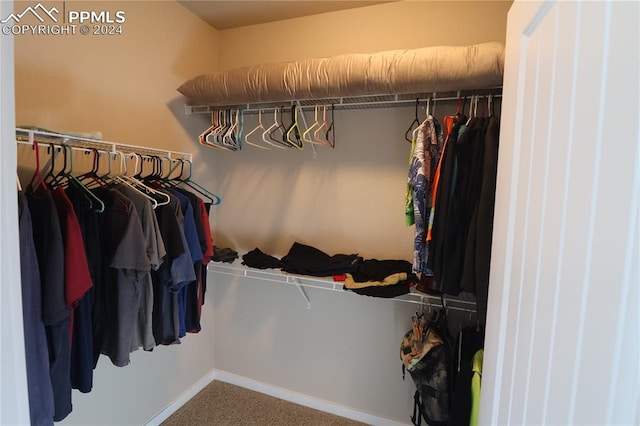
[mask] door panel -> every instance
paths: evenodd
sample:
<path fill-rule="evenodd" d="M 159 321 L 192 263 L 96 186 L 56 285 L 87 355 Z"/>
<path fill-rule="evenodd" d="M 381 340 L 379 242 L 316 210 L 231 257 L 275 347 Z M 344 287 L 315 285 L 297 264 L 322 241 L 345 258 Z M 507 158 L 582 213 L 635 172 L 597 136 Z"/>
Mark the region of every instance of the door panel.
<path fill-rule="evenodd" d="M 509 14 L 494 233 L 481 408 L 481 422 L 493 424 L 591 424 L 632 423 L 636 418 L 639 380 L 638 255 L 638 201 L 640 189 L 639 100 L 639 57 L 638 2 L 515 2 Z"/>

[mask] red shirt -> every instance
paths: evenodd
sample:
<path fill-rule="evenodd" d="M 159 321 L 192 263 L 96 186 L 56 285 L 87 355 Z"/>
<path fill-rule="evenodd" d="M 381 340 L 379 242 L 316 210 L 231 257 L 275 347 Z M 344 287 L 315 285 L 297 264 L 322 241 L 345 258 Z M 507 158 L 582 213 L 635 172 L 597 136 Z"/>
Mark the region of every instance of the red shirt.
<path fill-rule="evenodd" d="M 65 300 L 67 305 L 72 311 L 70 330 L 73 330 L 73 311 L 80 300 L 88 290 L 92 288 L 93 284 L 89 269 L 83 240 L 78 220 L 72 205 L 64 190 L 60 186 L 52 191 L 52 195 L 59 217 L 61 232 L 64 244 L 64 268 Z"/>

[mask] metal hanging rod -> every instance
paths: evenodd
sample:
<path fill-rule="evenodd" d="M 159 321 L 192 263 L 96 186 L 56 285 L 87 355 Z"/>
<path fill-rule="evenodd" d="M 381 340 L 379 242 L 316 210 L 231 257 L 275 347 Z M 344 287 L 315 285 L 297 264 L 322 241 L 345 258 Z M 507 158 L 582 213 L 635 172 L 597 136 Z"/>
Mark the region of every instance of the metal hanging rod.
<path fill-rule="evenodd" d="M 126 144 L 106 141 L 98 139 L 93 139 L 53 132 L 30 129 L 16 128 L 16 142 L 20 144 L 33 145 L 35 141 L 42 144 L 66 145 L 78 150 L 94 148 L 103 151 L 113 153 L 119 152 L 144 154 L 160 156 L 165 156 L 171 159 L 180 159 L 192 161 L 194 156 L 190 153 L 147 147 Z"/>
<path fill-rule="evenodd" d="M 435 92 L 431 93 L 398 94 L 392 95 L 375 95 L 310 99 L 268 102 L 262 102 L 226 105 L 185 105 L 185 111 L 187 115 L 196 114 L 209 114 L 218 110 L 239 109 L 245 113 L 254 113 L 261 110 L 292 106 L 297 103 L 301 109 L 313 109 L 317 105 L 332 105 L 336 110 L 355 109 L 384 108 L 407 106 L 420 102 L 425 102 L 429 100 L 439 102 L 450 102 L 474 95 L 479 96 L 491 96 L 496 99 L 502 97 L 502 87 L 483 90 L 473 91 L 459 91 L 440 93 Z"/>

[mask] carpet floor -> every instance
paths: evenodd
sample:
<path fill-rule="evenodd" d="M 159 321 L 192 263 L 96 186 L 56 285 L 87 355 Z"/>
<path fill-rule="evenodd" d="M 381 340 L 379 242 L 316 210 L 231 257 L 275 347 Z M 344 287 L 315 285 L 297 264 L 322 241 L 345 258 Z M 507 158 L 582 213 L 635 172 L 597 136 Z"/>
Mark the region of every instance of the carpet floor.
<path fill-rule="evenodd" d="M 308 426 L 361 426 L 363 423 L 344 418 L 306 407 L 220 381 L 213 381 L 165 421 L 162 426 L 195 426 L 199 425 L 242 426 L 279 426 L 283 425 Z"/>

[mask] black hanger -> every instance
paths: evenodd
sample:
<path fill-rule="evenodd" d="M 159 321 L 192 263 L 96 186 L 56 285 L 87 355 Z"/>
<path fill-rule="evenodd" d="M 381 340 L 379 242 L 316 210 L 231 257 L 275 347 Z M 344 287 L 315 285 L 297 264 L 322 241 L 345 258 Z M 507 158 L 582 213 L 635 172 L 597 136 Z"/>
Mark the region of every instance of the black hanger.
<path fill-rule="evenodd" d="M 49 145 L 46 152 L 51 154 L 51 166 L 48 172 L 42 179 L 46 182 L 52 182 L 55 177 L 54 172 L 53 174 L 55 167 L 55 158 L 60 148 L 54 145 L 53 143 L 49 143 Z M 66 156 L 65 158 L 65 167 L 66 165 Z"/>
<path fill-rule="evenodd" d="M 277 141 L 281 143 L 283 142 L 287 143 L 284 141 L 286 130 L 286 128 L 284 124 L 284 111 L 285 107 L 281 105 L 280 110 L 280 118 L 279 125 L 278 127 L 273 129 L 269 134 L 269 138 L 275 141 L 274 137 L 272 136 L 276 133 L 274 132 L 280 131 L 282 136 L 282 141 Z"/>
<path fill-rule="evenodd" d="M 414 129 L 413 130 L 414 125 L 420 125 L 420 122 L 418 118 L 419 100 L 420 99 L 416 99 L 415 110 L 415 117 L 414 119 L 405 133 L 405 140 L 406 140 L 411 143 L 413 142 L 411 138 L 410 137 Z"/>
<path fill-rule="evenodd" d="M 292 145 L 298 148 L 303 148 L 303 143 L 300 134 L 298 124 L 298 112 L 302 113 L 298 108 L 296 104 L 293 104 L 291 110 L 291 118 L 292 122 L 290 126 L 286 130 L 284 134 L 284 142 Z M 294 137 L 294 141 L 290 137 L 291 133 Z"/>
<path fill-rule="evenodd" d="M 335 148 L 335 126 L 334 113 L 335 107 L 333 103 L 331 106 L 331 123 L 326 132 L 325 137 L 325 138 L 329 144 L 332 148 Z M 329 137 L 330 133 L 332 135 L 331 140 Z"/>

